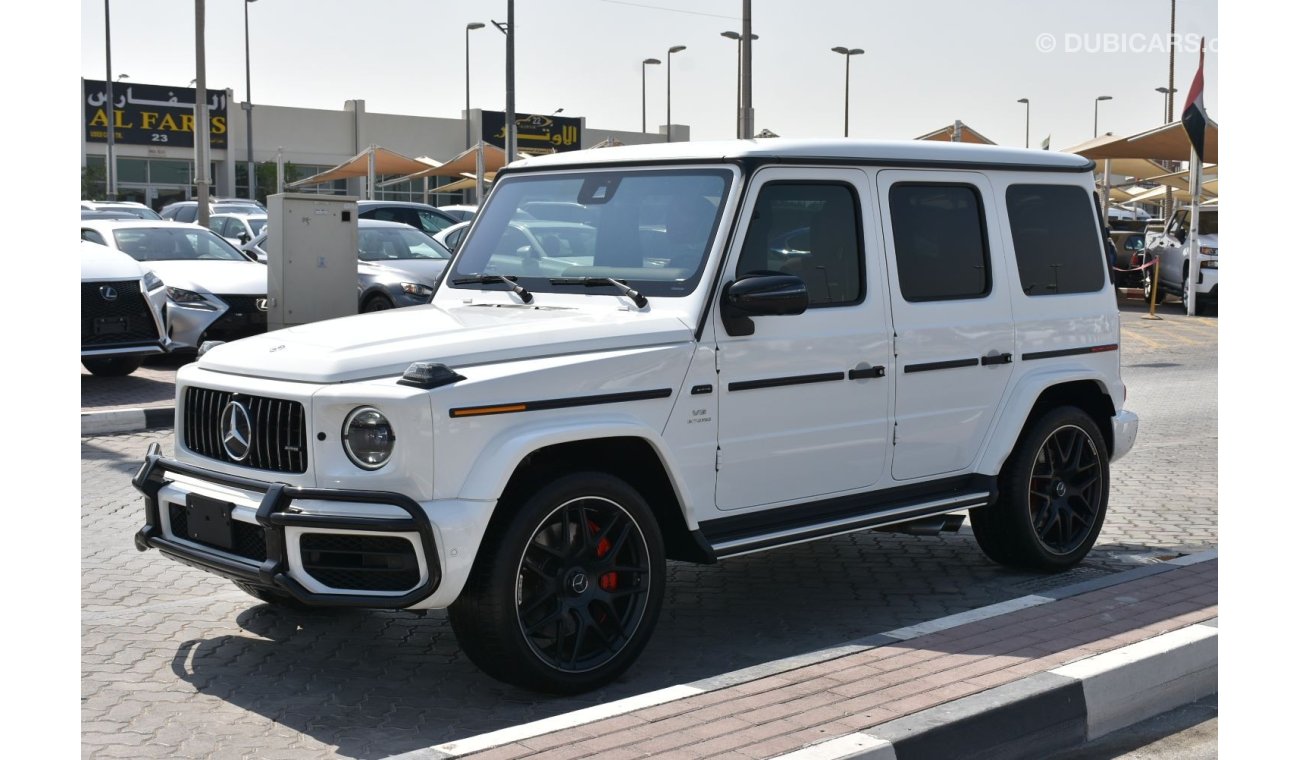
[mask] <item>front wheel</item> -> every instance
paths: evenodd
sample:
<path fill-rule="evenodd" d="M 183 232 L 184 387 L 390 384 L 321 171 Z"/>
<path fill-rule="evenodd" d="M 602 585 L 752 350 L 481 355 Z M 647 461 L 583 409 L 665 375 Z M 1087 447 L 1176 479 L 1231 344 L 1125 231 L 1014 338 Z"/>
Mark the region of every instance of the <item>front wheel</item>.
<path fill-rule="evenodd" d="M 604 473 L 582 472 L 563 476 L 542 487 L 516 507 L 504 501 L 497 508 L 504 511 L 489 530 L 467 585 L 449 611 L 450 622 L 462 649 L 479 668 L 500 680 L 526 688 L 553 693 L 578 693 L 607 684 L 628 668 L 646 644 L 656 623 L 664 592 L 666 567 L 662 537 L 652 512 L 642 497 L 623 480 Z"/>
<path fill-rule="evenodd" d="M 1038 418 L 1023 435 L 1001 471 L 997 502 L 971 511 L 971 524 L 979 545 L 990 559 L 1009 566 L 1052 571 L 1066 570 L 1081 561 L 1094 545 L 1103 523 L 1108 501 L 1109 458 L 1104 438 L 1093 419 L 1078 407 L 1059 407 Z"/>
<path fill-rule="evenodd" d="M 129 375 L 141 366 L 143 358 L 139 356 L 109 356 L 105 357 L 82 357 L 82 364 L 91 374 L 101 377 L 119 377 Z"/>
<path fill-rule="evenodd" d="M 369 297 L 362 307 L 362 313 L 367 313 L 392 309 L 395 308 L 395 304 L 387 298 L 380 295 Z"/>
<path fill-rule="evenodd" d="M 1152 300 L 1153 291 L 1156 294 L 1155 303 L 1159 304 L 1164 301 L 1165 293 L 1163 289 L 1159 287 L 1153 275 L 1149 272 L 1143 281 L 1143 293 L 1144 300 L 1150 303 Z"/>

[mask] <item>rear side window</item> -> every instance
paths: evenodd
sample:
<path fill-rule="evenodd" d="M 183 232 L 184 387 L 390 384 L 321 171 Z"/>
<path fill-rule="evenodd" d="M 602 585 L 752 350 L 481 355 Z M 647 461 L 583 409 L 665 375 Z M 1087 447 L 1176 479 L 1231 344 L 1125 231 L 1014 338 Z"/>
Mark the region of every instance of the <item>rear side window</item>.
<path fill-rule="evenodd" d="M 971 185 L 929 183 L 898 183 L 890 188 L 889 199 L 896 263 L 901 295 L 910 302 L 979 298 L 988 295 L 991 290 L 987 237 L 983 209 L 978 190 Z"/>
<path fill-rule="evenodd" d="M 1006 193 L 1009 221 L 1022 289 L 1026 295 L 1033 296 L 1096 292 L 1105 286 L 1104 254 L 1100 247 L 1097 222 L 1089 194 L 1078 186 L 1021 184 L 1009 186 Z"/>

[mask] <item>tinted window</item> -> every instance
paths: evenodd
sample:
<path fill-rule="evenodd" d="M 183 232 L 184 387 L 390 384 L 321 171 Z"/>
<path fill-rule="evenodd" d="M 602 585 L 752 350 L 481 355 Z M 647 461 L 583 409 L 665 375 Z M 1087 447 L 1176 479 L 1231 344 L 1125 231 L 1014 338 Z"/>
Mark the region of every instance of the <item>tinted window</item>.
<path fill-rule="evenodd" d="M 987 239 L 983 211 L 978 191 L 970 185 L 918 184 L 897 184 L 890 188 L 889 202 L 895 248 L 895 260 L 902 297 L 910 302 L 983 297 L 991 291 Z"/>
<path fill-rule="evenodd" d="M 849 186 L 836 184 L 788 183 L 768 183 L 763 187 L 755 205 L 738 265 L 738 276 L 761 271 L 793 274 L 803 279 L 807 287 L 810 306 L 848 304 L 860 301 L 863 293 L 863 256 L 857 199 Z"/>
<path fill-rule="evenodd" d="M 436 233 L 455 223 L 455 220 L 426 210 L 417 210 L 418 218 L 418 227 L 427 233 L 432 234 Z"/>
<path fill-rule="evenodd" d="M 175 227 L 163 228 L 132 227 L 113 230 L 113 235 L 117 248 L 139 261 L 182 260 L 220 260 L 249 261 L 222 238 L 206 228 Z"/>
<path fill-rule="evenodd" d="M 1022 289 L 1029 296 L 1090 292 L 1100 290 L 1106 283 L 1103 253 L 1099 246 L 1098 225 L 1089 194 L 1080 187 L 1060 185 L 1011 185 L 1006 192 L 1008 216 Z"/>
<path fill-rule="evenodd" d="M 359 258 L 364 261 L 375 262 L 405 259 L 450 259 L 450 252 L 428 236 L 413 229 L 391 227 L 393 228 L 365 228 L 358 231 Z"/>
<path fill-rule="evenodd" d="M 104 245 L 107 244 L 105 240 L 101 234 L 94 230 L 87 229 L 83 228 L 81 232 L 81 239 Z"/>

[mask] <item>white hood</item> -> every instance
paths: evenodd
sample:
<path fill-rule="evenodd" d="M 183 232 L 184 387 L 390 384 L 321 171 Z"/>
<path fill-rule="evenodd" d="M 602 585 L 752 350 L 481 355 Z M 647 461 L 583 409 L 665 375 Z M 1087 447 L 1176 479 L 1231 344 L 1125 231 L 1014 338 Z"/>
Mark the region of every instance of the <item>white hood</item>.
<path fill-rule="evenodd" d="M 126 254 L 99 244 L 83 241 L 81 245 L 81 281 L 114 281 L 139 280 L 145 271 L 137 261 Z"/>
<path fill-rule="evenodd" d="M 434 361 L 452 367 L 518 360 L 573 353 L 623 349 L 690 341 L 694 331 L 674 316 L 656 316 L 630 312 L 565 309 L 538 309 L 520 306 L 459 306 L 447 309 L 430 305 L 396 309 L 303 325 L 239 340 L 210 350 L 198 362 L 203 369 L 302 382 L 334 383 L 401 374 L 413 361 Z"/>
<path fill-rule="evenodd" d="M 213 260 L 164 260 L 141 262 L 145 266 L 150 268 L 166 285 L 211 294 L 251 295 L 264 296 L 267 292 L 267 269 L 265 265 L 249 261 Z"/>

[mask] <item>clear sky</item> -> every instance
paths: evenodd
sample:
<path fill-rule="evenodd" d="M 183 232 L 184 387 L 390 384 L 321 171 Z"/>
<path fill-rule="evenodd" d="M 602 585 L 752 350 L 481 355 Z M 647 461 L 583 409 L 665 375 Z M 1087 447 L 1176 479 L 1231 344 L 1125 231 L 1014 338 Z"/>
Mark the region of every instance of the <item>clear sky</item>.
<path fill-rule="evenodd" d="M 1052 148 L 1064 148 L 1092 138 L 1094 99 L 1103 94 L 1114 99 L 1100 104 L 1100 131 L 1130 134 L 1160 124 L 1164 97 L 1153 90 L 1168 83 L 1169 0 L 1090 0 L 1086 3 L 1025 0 L 882 2 L 875 0 L 753 0 L 755 127 L 794 137 L 839 136 L 843 131 L 844 58 L 831 47 L 863 48 L 851 61 L 850 135 L 907 140 L 959 119 L 1000 144 L 1019 145 L 1025 140 L 1025 97 L 1030 100 L 1030 144 L 1036 148 L 1050 134 Z M 347 99 L 365 99 L 368 111 L 459 118 L 465 102 L 465 24 L 476 20 L 489 26 L 469 33 L 472 106 L 504 111 L 504 37 L 489 22 L 506 20 L 506 0 L 260 0 L 250 6 L 253 103 L 339 110 Z M 590 127 L 636 131 L 641 125 L 641 60 L 666 57 L 669 46 L 687 46 L 672 57 L 673 122 L 691 125 L 693 140 L 734 137 L 737 44 L 720 33 L 740 30 L 742 0 L 516 0 L 516 111 L 586 117 Z M 194 3 L 183 0 L 112 0 L 113 72 L 141 83 L 186 86 L 196 73 Z M 245 99 L 243 0 L 207 0 L 207 80 L 209 87 L 232 88 L 238 101 Z M 1196 66 L 1195 35 L 1213 41 L 1206 58 L 1206 104 L 1212 116 L 1217 112 L 1217 6 L 1210 0 L 1182 0 L 1177 6 L 1176 114 Z M 104 1 L 81 0 L 81 77 L 103 79 L 105 71 Z M 652 131 L 665 120 L 666 65 L 646 67 L 648 123 Z"/>

